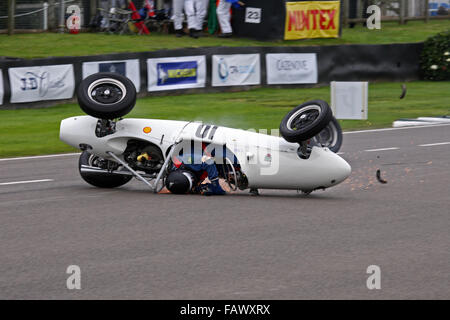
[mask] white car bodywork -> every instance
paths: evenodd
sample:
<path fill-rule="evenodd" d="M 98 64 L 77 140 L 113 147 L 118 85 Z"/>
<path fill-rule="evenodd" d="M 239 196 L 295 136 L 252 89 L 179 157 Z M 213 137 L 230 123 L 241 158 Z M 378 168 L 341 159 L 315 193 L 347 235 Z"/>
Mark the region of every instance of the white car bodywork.
<path fill-rule="evenodd" d="M 148 119 L 123 119 L 117 122 L 115 133 L 100 138 L 96 136 L 95 131 L 98 119 L 88 116 L 79 116 L 65 119 L 61 122 L 60 139 L 66 143 L 76 148 L 84 144 L 90 147 L 89 152 L 106 159 L 113 160 L 108 152 L 112 152 L 120 158 L 127 146 L 128 140 L 133 139 L 148 141 L 159 147 L 166 158 L 170 147 L 176 144 L 176 148 L 181 149 L 183 143 L 198 143 L 205 142 L 220 150 L 226 145 L 228 158 L 233 161 L 234 154 L 241 169 L 248 179 L 248 187 L 253 188 L 311 190 L 330 187 L 338 184 L 346 179 L 351 173 L 351 166 L 338 155 L 332 152 L 328 148 L 316 147 L 312 148 L 309 158 L 305 159 L 300 158 L 297 152 L 299 144 L 286 142 L 283 138 L 248 131 L 217 126 L 206 125 L 196 122 Z"/>

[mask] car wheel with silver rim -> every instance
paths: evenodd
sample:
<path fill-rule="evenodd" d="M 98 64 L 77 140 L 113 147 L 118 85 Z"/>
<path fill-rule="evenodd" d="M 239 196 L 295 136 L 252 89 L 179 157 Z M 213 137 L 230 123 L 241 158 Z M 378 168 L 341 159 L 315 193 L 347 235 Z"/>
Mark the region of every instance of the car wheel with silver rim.
<path fill-rule="evenodd" d="M 332 118 L 332 112 L 329 106 L 325 101 L 319 100 L 312 100 L 314 101 L 309 101 L 298 106 L 289 112 L 282 120 L 280 126 L 280 132 L 284 139 L 289 142 L 295 142 L 299 143 L 311 139 L 325 128 Z"/>
<path fill-rule="evenodd" d="M 119 118 L 129 113 L 135 105 L 136 99 L 136 90 L 134 85 L 131 80 L 117 73 L 97 73 L 87 77 L 81 82 L 78 88 L 77 93 L 78 102 L 82 110 L 91 116 L 102 119 L 112 119 Z"/>

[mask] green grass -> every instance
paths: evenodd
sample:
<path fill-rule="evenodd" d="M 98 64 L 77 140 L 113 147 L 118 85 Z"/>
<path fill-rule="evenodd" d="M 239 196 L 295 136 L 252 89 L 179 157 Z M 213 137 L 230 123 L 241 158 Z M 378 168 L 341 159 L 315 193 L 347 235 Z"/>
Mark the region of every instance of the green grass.
<path fill-rule="evenodd" d="M 410 42 L 419 42 L 441 31 L 450 29 L 450 20 L 434 20 L 427 23 L 420 21 L 411 21 L 404 25 L 400 25 L 395 22 L 383 22 L 381 30 L 369 30 L 360 24 L 353 29 L 345 28 L 340 39 L 314 39 L 291 41 L 259 41 L 241 38 L 221 39 L 214 36 L 207 36 L 197 39 L 187 37 L 177 38 L 173 35 L 153 33 L 149 36 L 127 35 L 114 35 L 94 33 L 87 33 L 75 35 L 51 33 L 34 34 L 0 35 L 0 56 L 6 56 L 26 58 L 35 58 L 53 56 L 75 56 L 105 54 L 110 53 L 151 51 L 165 49 L 217 46 L 298 46 L 321 45 L 356 44 L 380 44 Z"/>
<path fill-rule="evenodd" d="M 236 92 L 150 97 L 139 99 L 136 106 L 128 117 L 185 120 L 200 120 L 208 123 L 245 129 L 267 129 L 278 128 L 281 118 L 293 107 L 305 101 L 313 99 L 330 100 L 330 87 L 306 89 L 287 89 L 261 88 L 243 92 Z M 348 120 L 340 121 L 344 130 L 390 127 L 393 120 L 406 117 L 450 115 L 450 94 L 448 82 L 412 82 L 407 84 L 408 91 L 405 99 L 399 100 L 401 92 L 400 83 L 378 83 L 369 85 L 369 117 L 368 121 Z M 68 117 L 83 114 L 76 104 L 66 104 L 50 108 L 9 110 L 0 110 L 0 157 L 46 154 L 74 151 L 74 149 L 59 141 L 59 125 L 61 120 Z"/>

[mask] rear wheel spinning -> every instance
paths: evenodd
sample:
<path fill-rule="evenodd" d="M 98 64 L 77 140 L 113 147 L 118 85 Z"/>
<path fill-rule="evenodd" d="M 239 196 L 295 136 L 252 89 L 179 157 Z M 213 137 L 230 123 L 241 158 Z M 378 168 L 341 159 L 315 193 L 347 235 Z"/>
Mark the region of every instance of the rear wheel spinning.
<path fill-rule="evenodd" d="M 132 176 L 123 175 L 110 173 L 105 173 L 85 172 L 81 171 L 82 165 L 92 167 L 98 167 L 98 168 L 111 170 L 115 169 L 119 166 L 117 163 L 101 158 L 97 156 L 84 151 L 80 156 L 79 161 L 79 169 L 81 177 L 88 183 L 94 186 L 101 188 L 113 188 L 121 186 L 125 184 L 131 180 Z"/>

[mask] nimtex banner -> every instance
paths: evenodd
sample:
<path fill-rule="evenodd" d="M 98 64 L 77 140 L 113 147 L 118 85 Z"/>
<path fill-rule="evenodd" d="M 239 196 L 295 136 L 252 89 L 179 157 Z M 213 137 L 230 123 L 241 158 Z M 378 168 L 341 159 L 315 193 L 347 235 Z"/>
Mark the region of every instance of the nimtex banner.
<path fill-rule="evenodd" d="M 303 2 L 286 2 L 286 12 L 285 31 L 284 40 L 292 40 L 310 38 L 331 38 L 339 36 L 339 25 L 340 5 L 340 1 L 307 1 Z"/>

